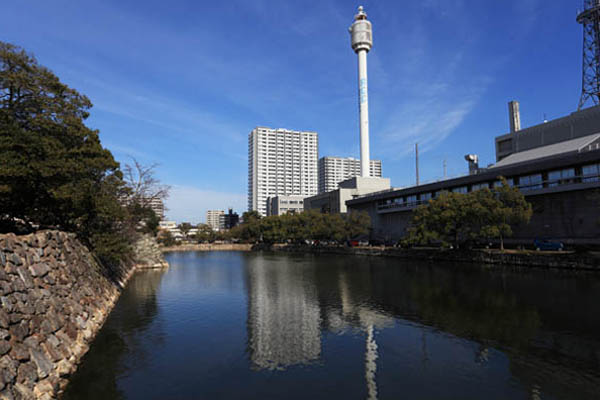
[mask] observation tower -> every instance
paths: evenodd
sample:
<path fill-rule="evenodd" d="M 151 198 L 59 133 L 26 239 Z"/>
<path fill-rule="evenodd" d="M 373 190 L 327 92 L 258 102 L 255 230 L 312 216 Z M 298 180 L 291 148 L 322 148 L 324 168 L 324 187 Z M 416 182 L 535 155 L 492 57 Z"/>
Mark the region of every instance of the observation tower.
<path fill-rule="evenodd" d="M 353 22 L 349 29 L 351 37 L 351 47 L 358 56 L 358 81 L 359 109 L 360 143 L 361 177 L 370 177 L 369 125 L 368 106 L 367 58 L 367 54 L 372 47 L 373 42 L 372 37 L 372 26 L 371 22 L 367 20 L 367 15 L 362 6 L 359 6 Z"/>

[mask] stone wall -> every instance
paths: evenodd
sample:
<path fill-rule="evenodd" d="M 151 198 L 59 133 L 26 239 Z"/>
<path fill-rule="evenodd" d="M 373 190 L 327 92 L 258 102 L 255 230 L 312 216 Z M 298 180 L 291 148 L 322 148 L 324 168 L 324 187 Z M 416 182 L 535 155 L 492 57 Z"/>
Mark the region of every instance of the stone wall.
<path fill-rule="evenodd" d="M 0 400 L 13 399 L 51 399 L 56 397 L 66 385 L 71 375 L 118 298 L 121 290 L 135 269 L 135 262 L 110 271 L 101 266 L 86 248 L 72 234 L 56 231 L 41 231 L 27 236 L 0 235 Z M 156 266 L 157 262 L 149 253 L 137 258 L 138 264 Z"/>

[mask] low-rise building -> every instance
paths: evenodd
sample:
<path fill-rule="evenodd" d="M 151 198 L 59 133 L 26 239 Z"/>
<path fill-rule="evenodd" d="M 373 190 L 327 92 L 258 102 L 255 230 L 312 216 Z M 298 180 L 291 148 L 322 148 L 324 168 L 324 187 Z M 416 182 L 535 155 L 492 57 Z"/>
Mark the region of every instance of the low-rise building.
<path fill-rule="evenodd" d="M 277 196 L 268 197 L 267 202 L 267 215 L 280 215 L 288 213 L 300 213 L 304 211 L 304 196 L 291 196 L 279 195 Z"/>
<path fill-rule="evenodd" d="M 388 190 L 390 189 L 390 182 L 389 178 L 383 178 L 363 177 L 358 176 L 339 182 L 339 188 L 328 192 L 305 198 L 304 203 L 305 210 L 316 210 L 326 213 L 347 213 L 346 201 L 350 200 L 357 197 L 371 193 Z"/>

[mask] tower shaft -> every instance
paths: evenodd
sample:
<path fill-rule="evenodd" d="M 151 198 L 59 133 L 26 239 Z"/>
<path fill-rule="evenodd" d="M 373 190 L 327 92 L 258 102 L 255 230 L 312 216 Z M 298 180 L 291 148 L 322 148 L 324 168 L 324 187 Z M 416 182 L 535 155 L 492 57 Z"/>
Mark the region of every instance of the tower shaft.
<path fill-rule="evenodd" d="M 361 170 L 361 177 L 370 177 L 370 160 L 369 137 L 369 118 L 368 95 L 367 62 L 367 51 L 363 49 L 358 51 L 358 77 L 359 99 L 359 113 L 360 135 L 360 148 Z"/>
<path fill-rule="evenodd" d="M 578 110 L 582 109 L 589 101 L 594 105 L 600 105 L 600 0 L 584 0 L 584 11 L 577 16 L 577 22 L 583 25 L 583 52 L 582 91 L 580 100 Z"/>
<path fill-rule="evenodd" d="M 371 22 L 367 20 L 367 15 L 361 5 L 349 30 L 351 37 L 351 46 L 358 56 L 358 79 L 359 111 L 360 148 L 361 170 L 361 177 L 370 177 L 369 131 L 368 100 L 367 64 L 367 53 L 372 47 L 372 27 Z"/>

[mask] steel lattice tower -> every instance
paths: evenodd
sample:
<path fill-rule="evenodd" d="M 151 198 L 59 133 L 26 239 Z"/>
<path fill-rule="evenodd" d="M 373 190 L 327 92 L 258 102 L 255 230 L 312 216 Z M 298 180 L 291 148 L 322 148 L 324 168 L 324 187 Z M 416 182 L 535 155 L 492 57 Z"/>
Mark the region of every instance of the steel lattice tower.
<path fill-rule="evenodd" d="M 578 14 L 577 18 L 577 22 L 583 25 L 584 38 L 583 43 L 583 64 L 582 87 L 582 92 L 578 108 L 579 111 L 590 99 L 593 105 L 600 105 L 600 0 L 584 0 L 584 11 Z"/>

